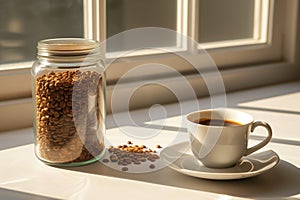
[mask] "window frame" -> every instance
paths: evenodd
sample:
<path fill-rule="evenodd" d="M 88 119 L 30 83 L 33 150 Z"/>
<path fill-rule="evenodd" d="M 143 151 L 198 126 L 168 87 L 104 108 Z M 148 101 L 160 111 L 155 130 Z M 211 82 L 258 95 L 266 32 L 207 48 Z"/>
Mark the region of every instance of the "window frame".
<path fill-rule="evenodd" d="M 293 80 L 299 80 L 299 68 L 300 60 L 296 56 L 300 51 L 300 43 L 299 28 L 296 23 L 300 20 L 299 13 L 299 4 L 297 0 L 284 1 L 276 0 L 272 0 L 276 5 L 274 11 L 274 22 L 280 21 L 279 26 L 274 29 L 272 39 L 276 38 L 276 34 L 284 36 L 280 42 L 276 47 L 280 49 L 280 54 L 279 59 L 271 59 L 266 56 L 267 60 L 259 60 L 255 62 L 240 62 L 248 56 L 242 51 L 257 52 L 261 54 L 260 50 L 263 50 L 270 45 L 263 44 L 256 46 L 228 47 L 208 50 L 211 56 L 220 68 L 220 69 L 227 91 L 233 91 L 253 87 Z M 0 118 L 5 120 L 0 127 L 0 131 L 32 126 L 31 83 L 30 72 L 33 61 L 22 63 L 12 63 L 8 65 L 1 65 L 0 70 L 0 81 L 2 86 L 0 92 Z M 105 37 L 104 29 L 98 29 L 98 27 L 106 27 L 105 10 L 105 0 L 83 0 L 85 9 L 84 22 L 84 30 L 86 38 L 100 39 L 102 42 Z M 170 54 L 166 53 L 162 54 L 137 56 L 131 58 L 132 66 L 153 61 L 164 63 L 168 65 L 173 64 L 175 69 L 182 70 L 182 63 L 177 60 Z M 113 85 L 121 74 L 117 72 L 113 68 L 122 66 L 122 58 L 108 70 L 109 78 L 108 76 L 107 98 L 107 102 L 110 102 Z M 197 88 L 201 82 L 191 71 L 182 72 L 191 83 L 193 87 Z M 228 56 L 240 57 L 240 61 L 237 61 L 230 64 L 224 62 Z M 195 37 L 195 30 L 192 26 L 186 29 L 186 35 Z M 190 20 L 197 15 L 196 11 L 187 13 L 184 19 Z M 147 106 L 143 103 L 141 99 L 136 99 L 136 108 Z M 161 101 L 165 102 L 171 102 L 174 100 L 167 97 L 161 96 Z M 187 5 L 189 8 L 197 3 L 197 0 L 191 0 Z M 160 79 L 169 80 L 168 78 L 161 76 L 154 77 Z M 95 13 L 102 13 L 103 16 L 96 17 Z M 91 27 L 95 30 L 102 30 L 100 31 L 90 32 Z M 178 87 L 180 87 L 180 81 L 175 83 Z M 124 86 L 125 89 L 130 87 L 130 84 Z M 123 71 L 131 69 L 124 67 Z M 108 112 L 110 109 L 110 105 L 108 105 Z M 252 80 L 255 75 L 255 82 Z M 87 13 L 87 8 L 91 11 Z M 236 56 L 238 51 L 240 56 Z M 184 2 L 184 0 L 178 0 Z"/>
<path fill-rule="evenodd" d="M 269 34 L 264 33 L 262 28 L 256 30 L 254 40 L 244 41 L 245 43 L 232 46 L 233 41 L 229 41 L 231 46 L 214 48 L 208 48 L 207 51 L 215 62 L 223 76 L 227 91 L 232 91 L 252 87 L 295 79 L 297 76 L 294 74 L 299 70 L 295 65 L 295 59 L 288 55 L 287 50 L 295 56 L 295 47 L 296 37 L 285 37 L 291 35 L 290 30 L 297 26 L 296 24 L 298 9 L 298 2 L 294 0 L 290 1 L 270 0 L 255 0 L 256 5 L 262 5 L 261 10 L 254 14 L 256 18 L 268 9 L 269 14 L 259 26 L 266 28 Z M 190 68 L 183 65 L 182 61 L 171 53 L 162 53 L 164 54 L 140 55 L 136 55 L 115 60 L 107 70 L 108 78 L 109 91 L 113 90 L 113 86 L 124 73 L 138 65 L 154 62 L 170 66 L 185 75 L 189 79 L 194 79 L 194 75 Z M 185 0 L 178 0 L 178 5 L 180 2 L 184 5 L 183 17 L 186 21 L 187 27 L 183 28 L 186 32 L 187 36 L 195 40 L 197 36 L 197 23 L 196 19 L 198 15 L 196 8 L 199 0 L 183 1 Z M 105 37 L 106 17 L 104 9 L 106 0 L 102 0 L 102 8 L 93 10 L 97 12 L 84 12 L 88 15 L 93 16 L 99 16 L 100 28 L 104 27 L 101 31 L 100 37 L 89 38 L 102 41 Z M 147 75 L 142 79 L 152 78 L 169 80 L 167 79 L 171 77 L 167 74 L 163 74 L 152 71 L 149 77 Z M 254 80 L 245 77 L 248 73 L 255 74 L 256 79 L 256 83 L 243 83 L 243 80 Z M 138 108 L 145 106 L 140 99 L 135 101 Z M 87 29 L 86 38 L 90 36 L 94 29 Z M 191 52 L 196 50 L 191 44 L 187 50 Z M 274 74 L 270 79 L 266 76 L 270 73 Z M 238 83 L 237 87 L 230 83 Z M 108 102 L 110 102 L 110 93 L 108 96 Z M 293 24 L 287 28 L 286 24 Z M 281 76 L 285 73 L 285 77 Z M 131 87 L 129 83 L 127 87 Z M 228 58 L 235 58 L 229 60 Z M 113 69 L 118 68 L 118 70 Z"/>
<path fill-rule="evenodd" d="M 260 7 L 260 11 L 255 11 L 255 19 L 264 18 L 262 23 L 256 22 L 260 24 L 258 29 L 254 33 L 255 39 L 250 39 L 234 40 L 201 44 L 196 47 L 193 45 L 188 45 L 188 52 L 199 52 L 199 46 L 206 49 L 220 70 L 230 68 L 276 61 L 282 61 L 282 51 L 281 47 L 283 42 L 281 34 L 283 22 L 282 18 L 284 10 L 285 3 L 277 0 L 255 0 L 255 8 Z M 130 69 L 134 66 L 144 63 L 148 63 L 152 61 L 172 66 L 177 70 L 186 74 L 191 73 L 190 66 L 186 67 L 171 53 L 162 53 L 144 50 L 142 53 L 133 55 L 124 59 L 118 59 L 111 65 L 111 69 L 122 66 L 122 72 L 114 72 L 115 70 L 108 69 L 108 83 L 115 83 L 122 74 Z M 100 41 L 104 41 L 106 37 L 106 0 L 102 0 L 98 1 L 94 0 L 91 1 L 85 0 L 86 7 L 85 16 L 86 21 L 94 21 L 85 30 L 85 38 L 94 39 Z M 198 28 L 198 0 L 184 1 L 186 0 L 177 0 L 178 9 L 177 22 L 177 31 L 179 32 L 197 42 Z M 132 66 L 125 65 L 121 66 L 125 59 L 126 63 L 131 62 Z M 153 72 L 152 76 L 165 76 L 161 74 Z M 262 17 L 266 11 L 270 11 L 267 17 Z M 107 59 L 109 64 L 112 59 Z M 229 60 L 228 57 L 235 58 Z M 277 23 L 273 26 L 275 20 Z"/>

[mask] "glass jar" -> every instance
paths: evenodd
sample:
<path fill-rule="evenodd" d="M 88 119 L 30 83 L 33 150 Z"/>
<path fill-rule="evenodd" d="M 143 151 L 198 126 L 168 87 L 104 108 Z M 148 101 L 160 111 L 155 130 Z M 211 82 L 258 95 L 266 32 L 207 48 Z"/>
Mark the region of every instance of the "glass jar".
<path fill-rule="evenodd" d="M 66 166 L 77 166 L 93 162 L 101 158 L 104 153 L 105 114 L 105 87 L 106 81 L 103 60 L 102 60 L 98 41 L 76 38 L 59 38 L 43 40 L 38 43 L 38 50 L 37 59 L 32 68 L 34 117 L 35 147 L 35 153 L 38 158 L 44 162 L 51 165 Z"/>

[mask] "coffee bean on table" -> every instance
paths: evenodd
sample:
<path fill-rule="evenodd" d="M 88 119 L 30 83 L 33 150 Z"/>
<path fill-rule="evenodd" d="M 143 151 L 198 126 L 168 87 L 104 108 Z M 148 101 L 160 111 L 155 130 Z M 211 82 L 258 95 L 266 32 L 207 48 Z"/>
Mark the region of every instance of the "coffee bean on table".
<path fill-rule="evenodd" d="M 155 165 L 154 164 L 150 164 L 149 167 L 149 168 L 154 169 L 155 167 Z"/>
<path fill-rule="evenodd" d="M 115 162 L 120 166 L 124 166 L 121 171 L 126 171 L 128 170 L 128 166 L 132 164 L 137 165 L 141 165 L 142 163 L 147 161 L 154 162 L 159 159 L 160 159 L 159 155 L 156 154 L 156 152 L 148 148 L 144 145 L 132 145 L 132 141 L 127 141 L 127 145 L 118 145 L 116 148 L 112 146 L 107 147 L 110 154 L 109 159 L 111 162 Z M 155 169 L 155 165 L 150 163 L 149 168 L 151 169 Z"/>
<path fill-rule="evenodd" d="M 111 162 L 115 162 L 118 161 L 118 157 L 117 156 L 113 154 L 113 155 L 110 156 L 110 158 Z"/>
<path fill-rule="evenodd" d="M 122 167 L 122 171 L 128 171 L 128 167 Z"/>

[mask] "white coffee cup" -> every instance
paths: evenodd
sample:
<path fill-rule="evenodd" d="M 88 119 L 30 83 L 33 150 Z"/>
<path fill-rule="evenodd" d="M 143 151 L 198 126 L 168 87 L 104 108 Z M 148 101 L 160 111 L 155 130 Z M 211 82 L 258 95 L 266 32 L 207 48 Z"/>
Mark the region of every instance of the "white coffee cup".
<path fill-rule="evenodd" d="M 250 154 L 265 146 L 272 138 L 272 129 L 266 122 L 260 121 L 254 122 L 254 118 L 250 114 L 233 109 L 211 109 L 209 110 L 203 110 L 190 113 L 186 116 L 192 151 L 195 157 L 207 167 L 214 168 L 225 168 L 234 166 L 242 157 Z M 249 133 L 254 131 L 257 126 L 261 126 L 266 128 L 268 132 L 268 136 L 264 140 L 249 149 L 248 144 Z M 228 122 L 229 125 L 204 125 L 205 121 L 212 120 L 215 122 Z M 231 124 L 230 122 L 235 122 Z"/>

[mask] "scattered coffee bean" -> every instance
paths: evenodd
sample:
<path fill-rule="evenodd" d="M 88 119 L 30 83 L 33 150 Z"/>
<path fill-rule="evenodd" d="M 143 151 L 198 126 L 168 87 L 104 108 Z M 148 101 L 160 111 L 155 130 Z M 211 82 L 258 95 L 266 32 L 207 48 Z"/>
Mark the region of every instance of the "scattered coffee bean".
<path fill-rule="evenodd" d="M 133 164 L 136 165 L 141 165 L 142 163 L 147 161 L 154 162 L 160 158 L 152 149 L 148 149 L 145 145 L 129 145 L 133 143 L 131 141 L 127 141 L 127 145 L 118 145 L 117 147 L 109 146 L 108 150 L 111 154 L 107 160 L 109 160 L 112 162 L 117 162 L 118 165 L 125 166 L 127 167 L 122 167 L 122 171 L 127 171 L 128 169 L 127 166 Z M 149 166 L 152 169 L 156 168 L 155 167 L 154 163 Z M 123 168 L 127 169 L 127 170 L 123 170 Z"/>
<path fill-rule="evenodd" d="M 150 164 L 149 167 L 149 168 L 154 169 L 155 167 L 155 165 L 154 164 Z"/>
<path fill-rule="evenodd" d="M 111 163 L 112 162 L 117 162 L 119 160 L 117 156 L 113 154 L 113 155 L 110 156 Z"/>
<path fill-rule="evenodd" d="M 103 159 L 104 164 L 105 163 L 108 163 L 109 161 L 109 159 Z"/>
<path fill-rule="evenodd" d="M 136 165 L 138 165 L 142 163 L 139 161 L 136 161 L 132 162 Z"/>
<path fill-rule="evenodd" d="M 122 167 L 122 171 L 128 171 L 128 167 Z"/>
<path fill-rule="evenodd" d="M 161 145 L 157 144 L 159 145 L 156 145 L 156 148 L 162 148 Z"/>

